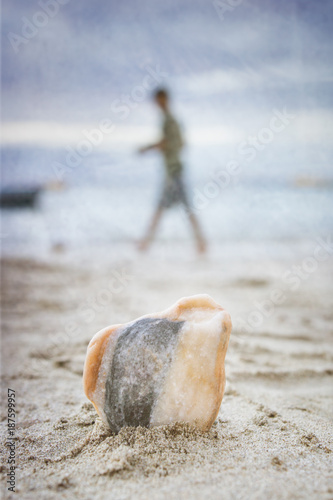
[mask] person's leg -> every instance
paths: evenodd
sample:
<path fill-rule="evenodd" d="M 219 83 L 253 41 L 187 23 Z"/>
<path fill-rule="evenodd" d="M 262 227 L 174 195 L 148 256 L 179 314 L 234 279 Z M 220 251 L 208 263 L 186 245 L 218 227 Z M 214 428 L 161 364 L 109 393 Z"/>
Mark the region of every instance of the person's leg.
<path fill-rule="evenodd" d="M 199 222 L 197 218 L 194 213 L 188 211 L 188 214 L 189 220 L 193 229 L 197 244 L 197 246 L 199 253 L 203 253 L 206 251 L 207 245 L 200 228 Z"/>
<path fill-rule="evenodd" d="M 145 237 L 140 241 L 138 246 L 139 250 L 143 251 L 147 250 L 154 236 L 163 212 L 163 208 L 162 207 L 158 207 L 154 213 L 150 224 L 147 233 Z"/>
<path fill-rule="evenodd" d="M 181 176 L 178 180 L 178 188 L 179 190 L 178 195 L 188 217 L 193 230 L 194 234 L 197 244 L 198 252 L 203 253 L 206 251 L 207 245 L 204 237 L 203 236 L 199 222 L 197 218 L 193 212 L 191 207 L 189 203 L 185 187 Z"/>

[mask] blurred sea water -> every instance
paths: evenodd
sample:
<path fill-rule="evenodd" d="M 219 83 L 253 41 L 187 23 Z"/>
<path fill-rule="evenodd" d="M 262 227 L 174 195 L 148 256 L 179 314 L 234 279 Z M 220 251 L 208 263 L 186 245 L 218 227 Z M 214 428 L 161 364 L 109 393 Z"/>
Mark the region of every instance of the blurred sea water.
<path fill-rule="evenodd" d="M 55 162 L 63 162 L 64 150 L 21 146 L 2 148 L 2 187 L 43 186 L 35 209 L 1 209 L 2 255 L 32 255 L 37 257 L 48 252 L 57 245 L 76 250 L 102 246 L 107 249 L 118 243 L 133 243 L 142 236 L 157 202 L 163 178 L 163 166 L 159 157 L 154 154 L 143 157 L 136 155 L 134 149 L 95 150 L 75 168 L 67 169 L 60 180 L 54 168 Z M 268 153 L 258 154 L 256 159 L 250 165 L 238 158 L 239 167 L 234 175 L 229 175 L 226 166 L 233 156 L 228 147 L 196 146 L 192 145 L 185 155 L 184 162 L 188 196 L 197 213 L 209 242 L 217 244 L 248 242 L 267 243 L 310 240 L 329 234 L 333 225 L 333 178 L 325 164 L 310 166 L 308 161 L 301 164 L 302 159 L 284 149 L 275 151 L 272 146 Z M 188 242 L 192 237 L 186 216 L 181 207 L 174 207 L 166 213 L 158 234 L 160 242 Z"/>

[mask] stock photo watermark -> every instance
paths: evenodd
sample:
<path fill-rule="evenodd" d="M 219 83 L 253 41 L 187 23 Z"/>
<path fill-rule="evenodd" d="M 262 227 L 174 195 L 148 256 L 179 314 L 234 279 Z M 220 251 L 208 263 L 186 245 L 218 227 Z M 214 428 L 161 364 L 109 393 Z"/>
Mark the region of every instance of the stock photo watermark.
<path fill-rule="evenodd" d="M 233 12 L 236 8 L 242 4 L 244 0 L 213 0 L 213 5 L 218 16 L 221 21 L 225 21 L 225 15 L 228 13 Z"/>
<path fill-rule="evenodd" d="M 284 131 L 291 121 L 295 119 L 295 114 L 288 113 L 285 107 L 282 111 L 275 109 L 272 110 L 273 115 L 270 120 L 268 126 L 260 129 L 257 134 L 253 136 L 249 136 L 246 140 L 241 142 L 238 147 L 238 154 L 246 157 L 246 162 L 252 162 L 256 157 L 258 151 L 263 151 L 269 143 L 270 144 L 274 139 L 276 134 L 279 134 Z"/>
<path fill-rule="evenodd" d="M 65 175 L 77 167 L 80 166 L 84 159 L 90 155 L 96 147 L 101 145 L 106 135 L 113 133 L 116 129 L 117 125 L 112 118 L 106 117 L 101 120 L 96 127 L 89 130 L 84 128 L 81 133 L 84 138 L 77 143 L 75 147 L 69 146 L 65 148 L 67 153 L 65 157 L 65 163 L 55 161 L 52 166 L 54 173 L 59 181 L 63 181 Z M 155 67 L 149 66 L 145 68 L 146 72 L 140 84 L 133 87 L 129 94 L 121 94 L 120 98 L 113 100 L 110 106 L 110 110 L 114 116 L 123 121 L 127 119 L 131 112 L 135 108 L 148 97 L 149 93 L 156 85 L 161 83 L 169 74 L 161 69 L 158 63 Z"/>
<path fill-rule="evenodd" d="M 134 278 L 134 276 L 130 274 L 125 267 L 120 270 L 115 270 L 111 272 L 112 277 L 106 287 L 100 288 L 96 294 L 86 298 L 85 302 L 76 309 L 77 316 L 79 321 L 71 320 L 65 323 L 61 332 L 50 335 L 49 340 L 49 344 L 47 348 L 41 352 L 37 352 L 34 358 L 34 362 L 31 368 L 38 373 L 41 369 L 45 368 L 50 359 L 57 356 L 57 350 L 63 351 L 64 345 L 69 344 L 73 339 L 78 338 L 82 329 L 82 323 L 88 325 L 95 320 L 97 315 L 110 306 L 114 297 L 123 292 Z"/>
<path fill-rule="evenodd" d="M 16 482 L 16 442 L 17 438 L 16 431 L 16 393 L 14 389 L 8 388 L 7 393 L 7 436 L 5 444 L 7 448 L 8 453 L 7 464 L 8 468 L 7 477 L 7 487 L 8 491 L 15 492 Z"/>
<path fill-rule="evenodd" d="M 20 34 L 11 32 L 6 35 L 15 53 L 17 54 L 21 46 L 26 44 L 38 34 L 40 29 L 44 28 L 48 25 L 49 21 L 57 15 L 62 5 L 66 5 L 70 0 L 40 0 L 38 4 L 41 9 L 36 11 L 30 19 L 26 17 L 21 18 L 22 23 Z"/>
<path fill-rule="evenodd" d="M 224 168 L 221 168 L 213 173 L 210 180 L 201 188 L 194 188 L 190 200 L 190 211 L 197 214 L 208 206 L 212 200 L 217 198 L 230 184 L 232 180 L 240 176 L 242 172 L 241 164 L 245 161 L 247 165 L 256 159 L 258 153 L 264 150 L 269 144 L 273 142 L 276 135 L 284 131 L 289 125 L 291 121 L 295 119 L 296 115 L 290 113 L 284 108 L 280 110 L 273 108 L 272 115 L 267 126 L 262 128 L 254 135 L 249 136 L 237 146 L 237 151 L 238 155 L 243 158 L 239 161 L 234 159 L 229 161 Z M 185 209 L 185 214 L 189 211 Z"/>
<path fill-rule="evenodd" d="M 272 317 L 276 310 L 276 308 L 286 302 L 287 298 L 287 292 L 291 291 L 296 292 L 304 281 L 308 280 L 319 267 L 321 262 L 324 262 L 333 256 L 333 245 L 332 236 L 328 235 L 326 238 L 320 237 L 316 239 L 316 244 L 311 254 L 304 258 L 299 265 L 294 265 L 290 268 L 284 271 L 281 276 L 281 286 L 275 288 L 271 290 L 266 298 L 260 301 L 255 301 L 253 310 L 249 313 L 245 319 L 239 317 L 235 319 L 235 329 L 239 334 L 246 333 L 244 334 L 252 333 L 264 323 L 268 319 Z"/>

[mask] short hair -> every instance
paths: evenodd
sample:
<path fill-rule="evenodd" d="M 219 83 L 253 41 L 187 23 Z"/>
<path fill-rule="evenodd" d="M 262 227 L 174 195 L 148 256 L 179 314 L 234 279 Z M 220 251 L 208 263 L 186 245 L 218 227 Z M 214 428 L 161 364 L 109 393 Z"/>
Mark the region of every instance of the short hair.
<path fill-rule="evenodd" d="M 169 99 L 169 92 L 164 88 L 158 88 L 154 91 L 153 95 L 154 99 L 156 99 L 160 97 L 164 98 Z"/>

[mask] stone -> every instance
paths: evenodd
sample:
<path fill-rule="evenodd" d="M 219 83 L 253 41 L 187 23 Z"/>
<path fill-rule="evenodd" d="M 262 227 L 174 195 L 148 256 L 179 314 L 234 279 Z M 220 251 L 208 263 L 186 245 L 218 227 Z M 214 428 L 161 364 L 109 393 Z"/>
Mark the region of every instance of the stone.
<path fill-rule="evenodd" d="M 208 295 L 197 295 L 180 299 L 166 311 L 146 315 L 126 324 L 119 324 L 107 327 L 96 334 L 89 344 L 84 369 L 84 391 L 103 421 L 116 433 L 124 426 L 138 426 L 149 427 L 180 422 L 186 422 L 204 431 L 210 429 L 218 414 L 225 387 L 225 370 L 224 363 L 232 326 L 229 314 Z"/>

